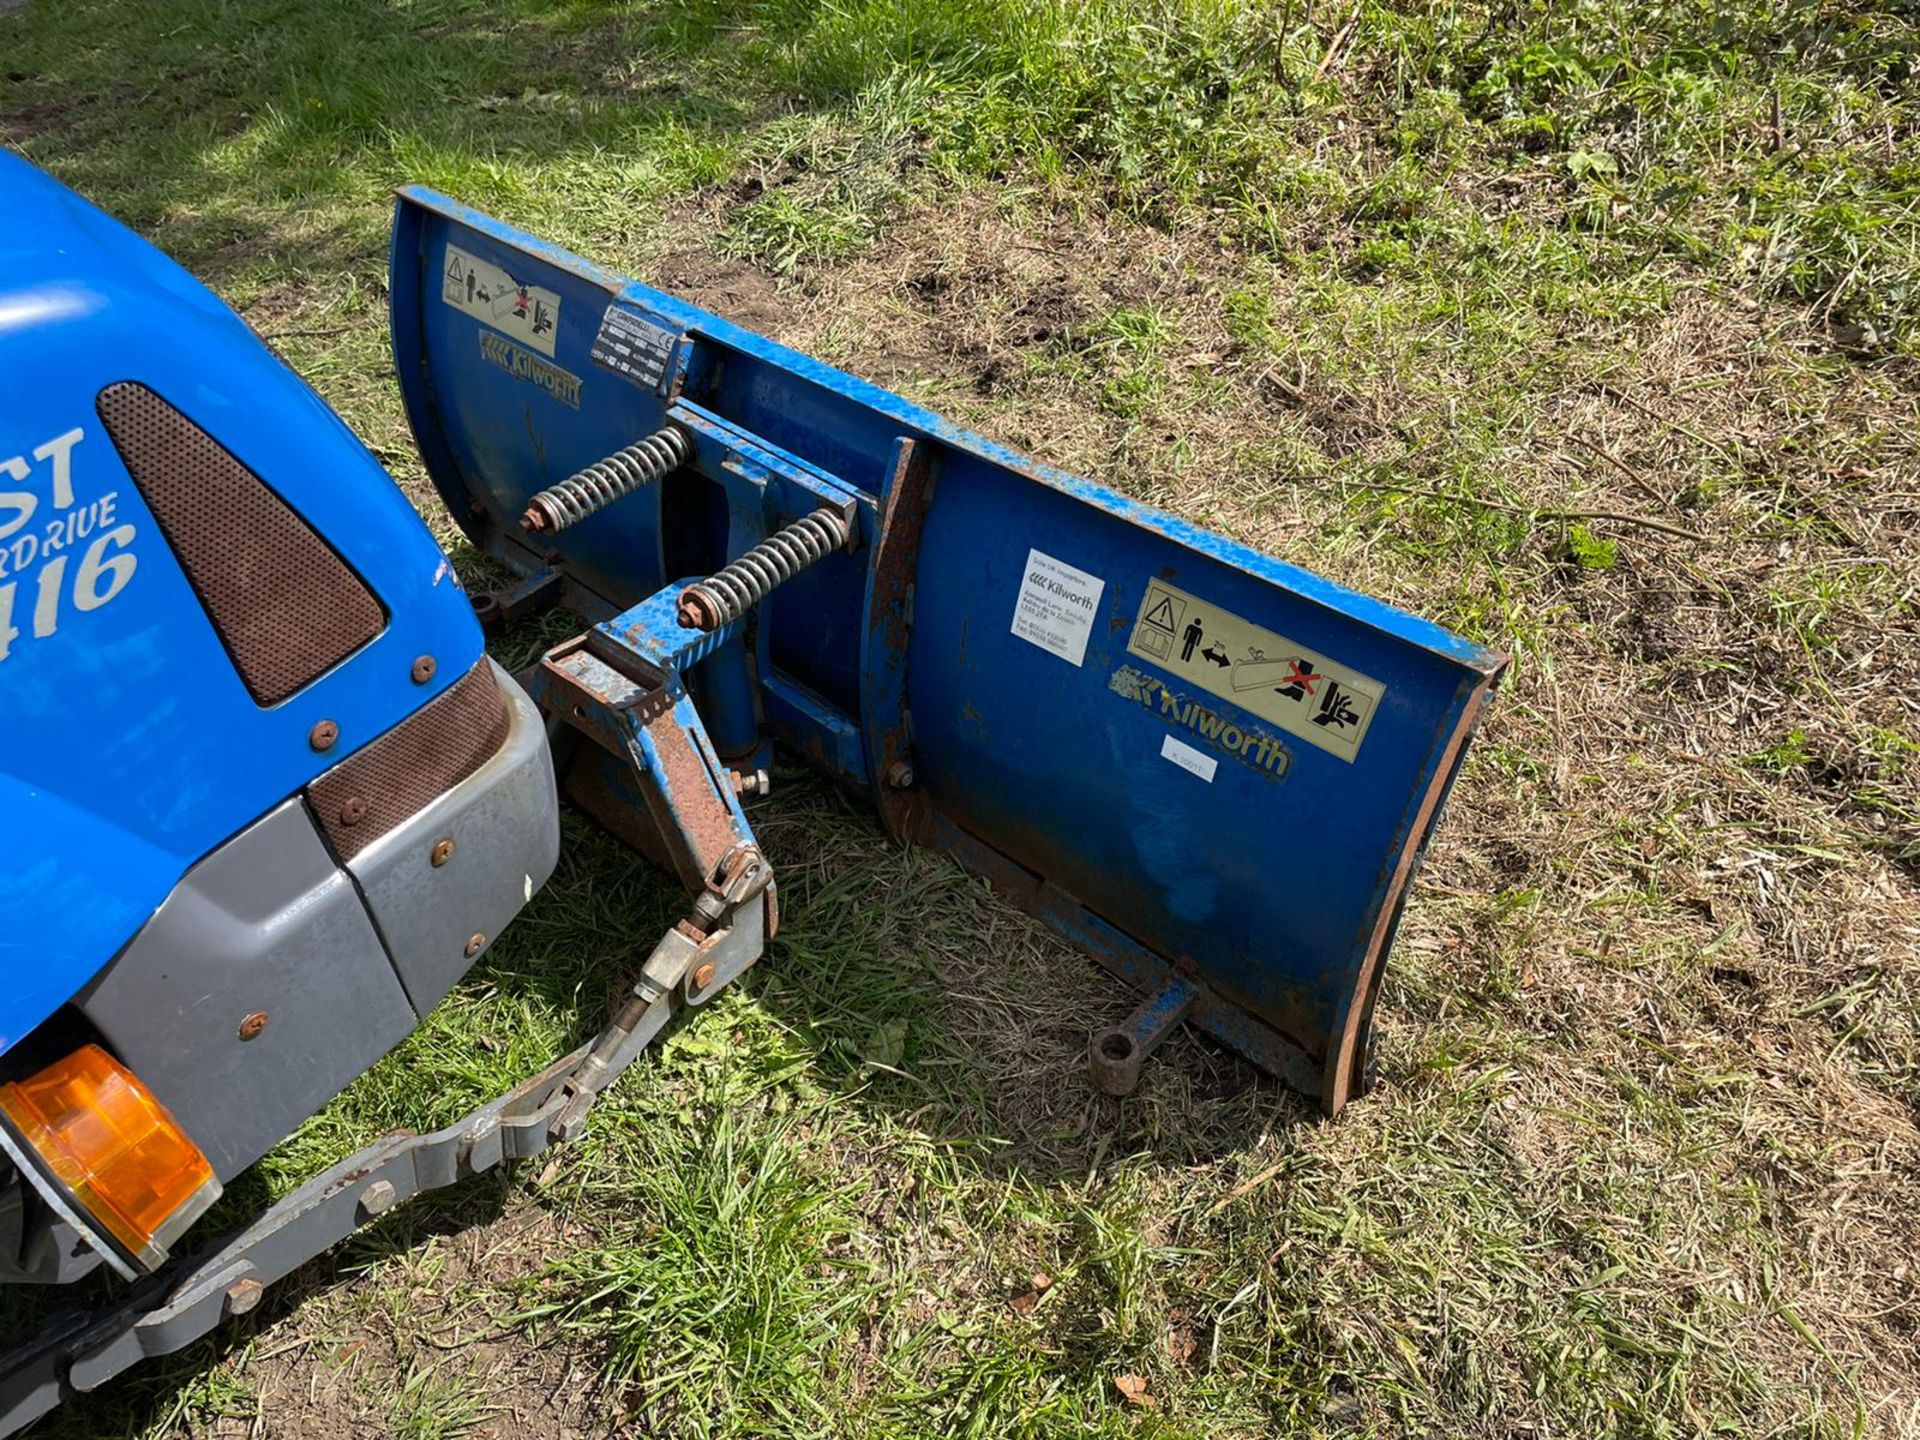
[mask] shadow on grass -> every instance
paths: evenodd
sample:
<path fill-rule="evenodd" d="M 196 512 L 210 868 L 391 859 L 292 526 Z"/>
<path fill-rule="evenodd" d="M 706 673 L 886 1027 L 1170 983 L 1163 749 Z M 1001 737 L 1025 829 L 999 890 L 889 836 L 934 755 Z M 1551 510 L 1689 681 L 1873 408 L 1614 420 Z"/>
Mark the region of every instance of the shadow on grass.
<path fill-rule="evenodd" d="M 495 0 L 479 6 L 443 0 L 345 6 L 293 1 L 263 8 L 196 0 L 164 7 L 41 2 L 8 17 L 0 63 L 0 137 L 219 286 L 267 260 L 321 276 L 367 268 L 384 258 L 387 190 L 416 181 L 458 193 L 464 200 L 567 233 L 568 221 L 680 192 L 729 174 L 756 128 L 793 109 L 746 82 L 721 8 L 679 4 L 639 13 L 599 0 Z"/>

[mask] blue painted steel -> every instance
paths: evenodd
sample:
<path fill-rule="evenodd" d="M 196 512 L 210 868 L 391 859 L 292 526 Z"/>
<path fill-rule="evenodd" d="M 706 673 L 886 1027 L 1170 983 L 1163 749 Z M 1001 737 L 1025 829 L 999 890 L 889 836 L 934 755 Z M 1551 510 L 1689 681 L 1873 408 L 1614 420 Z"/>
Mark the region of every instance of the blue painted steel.
<path fill-rule="evenodd" d="M 1142 955 L 1195 972 L 1218 1003 L 1195 1020 L 1292 1079 L 1317 1066 L 1323 1103 L 1336 1110 L 1362 1083 L 1370 1005 L 1411 874 L 1503 657 L 1435 625 L 979 438 L 894 395 L 525 235 L 428 190 L 403 191 L 396 214 L 392 291 L 394 339 L 408 411 L 436 482 L 475 540 L 520 569 L 551 561 L 611 605 L 630 605 L 673 575 L 716 568 L 734 555 L 674 535 L 742 534 L 728 522 L 675 529 L 663 521 L 665 485 L 632 497 L 529 551 L 511 522 L 531 493 L 691 407 L 852 489 L 861 499 L 863 551 L 830 557 L 781 588 L 762 606 L 757 650 L 767 719 L 776 737 L 856 783 L 876 774 L 869 746 L 909 744 L 914 786 L 933 810 L 924 832 L 1141 984 Z M 1285 735 L 1283 776 L 1222 758 L 1206 780 L 1162 756 L 1167 738 L 1207 744 L 1176 717 L 1186 697 L 1234 724 L 1273 727 L 1127 650 L 1148 582 L 1158 579 L 1384 684 L 1360 753 L 1351 761 Z M 559 298 L 551 377 L 501 352 L 503 334 L 441 298 L 449 243 Z M 1010 633 L 1032 550 L 1100 578 L 1103 586 L 1081 664 Z M 589 351 L 610 304 L 673 336 L 672 363 L 652 388 L 595 363 Z M 910 452 L 935 482 L 924 525 L 885 535 L 880 522 Z M 739 510 L 738 486 L 709 445 L 673 505 Z"/>
<path fill-rule="evenodd" d="M 645 666 L 663 673 L 682 674 L 717 656 L 745 633 L 743 623 L 732 622 L 704 632 L 679 626 L 675 617 L 679 583 L 660 590 L 596 627 L 619 648 L 632 652 Z"/>
<path fill-rule="evenodd" d="M 735 527 L 730 534 L 729 553 L 736 555 L 764 537 L 766 530 L 799 518 L 825 505 L 837 510 L 850 503 L 870 518 L 875 506 L 874 497 L 854 489 L 797 456 L 779 450 L 717 417 L 700 405 L 681 399 L 667 410 L 669 420 L 692 434 L 698 467 L 719 478 L 731 501 L 729 517 Z"/>
<path fill-rule="evenodd" d="M 1144 1002 L 1130 1022 L 1129 1032 L 1142 1049 L 1150 1049 L 1173 1028 L 1198 999 L 1198 992 L 1191 983 L 1176 976 Z"/>
<path fill-rule="evenodd" d="M 753 831 L 686 684 L 689 674 L 741 650 L 741 625 L 732 622 L 707 633 L 679 626 L 675 617 L 679 586 L 666 588 L 593 629 L 592 635 L 553 650 L 531 676 L 534 699 L 588 735 L 624 764 L 601 768 L 617 805 L 651 814 L 659 831 L 660 850 L 685 885 L 697 894 L 729 851 L 754 842 Z"/>
<path fill-rule="evenodd" d="M 481 651 L 479 631 L 437 545 L 385 472 L 335 416 L 214 295 L 142 239 L 20 160 L 0 157 L 0 453 L 0 828 L 13 852 L 0 874 L 0 1044 L 3 1051 L 74 994 L 116 953 L 198 858 L 467 672 Z M 391 617 L 382 635 L 307 688 L 271 710 L 255 706 L 95 413 L 95 397 L 105 385 L 130 379 L 149 386 L 205 429 L 308 520 L 376 592 Z M 317 756 L 306 737 L 322 717 L 340 725 L 340 744 Z M 408 668 L 421 653 L 438 659 L 435 683 L 413 686 Z"/>
<path fill-rule="evenodd" d="M 762 768 L 766 759 L 760 754 L 762 731 L 753 677 L 744 643 L 737 640 L 720 648 L 709 659 L 689 674 L 688 681 L 716 751 L 734 765 L 746 769 Z"/>

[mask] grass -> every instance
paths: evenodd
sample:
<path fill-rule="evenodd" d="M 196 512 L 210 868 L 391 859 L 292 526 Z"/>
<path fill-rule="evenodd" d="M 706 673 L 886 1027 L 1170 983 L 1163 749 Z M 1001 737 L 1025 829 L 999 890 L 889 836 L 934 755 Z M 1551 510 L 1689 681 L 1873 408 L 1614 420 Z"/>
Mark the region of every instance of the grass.
<path fill-rule="evenodd" d="M 656 1049 L 567 1153 L 398 1211 L 215 1340 L 69 1408 L 51 1433 L 531 1434 L 1796 1436 L 1920 1435 L 1920 933 L 1912 916 L 1920 871 L 1920 382 L 1920 18 L 1902 4 L 1589 0 L 1550 6 L 1227 0 L 554 0 L 124 4 L 34 0 L 0 19 L 0 136 L 154 238 L 219 290 L 367 438 L 475 575 L 425 483 L 390 384 L 383 316 L 387 190 L 421 180 L 892 386 L 1004 440 L 1510 649 L 1517 662 L 1434 844 L 1381 1005 L 1380 1087 L 1333 1125 L 1202 1041 L 1176 1038 L 1125 1105 L 1091 1096 L 1078 1071 L 1086 1036 L 1129 1005 L 1092 967 L 933 858 L 884 845 L 856 802 L 794 769 L 755 816 L 781 874 L 784 926 L 767 964 Z M 675 910 L 670 890 L 605 836 L 571 818 L 556 880 L 425 1027 L 233 1189 L 237 1214 L 389 1127 L 443 1124 L 540 1065 L 593 1026 Z M 559 618 L 507 638 L 516 659 L 567 633 Z"/>

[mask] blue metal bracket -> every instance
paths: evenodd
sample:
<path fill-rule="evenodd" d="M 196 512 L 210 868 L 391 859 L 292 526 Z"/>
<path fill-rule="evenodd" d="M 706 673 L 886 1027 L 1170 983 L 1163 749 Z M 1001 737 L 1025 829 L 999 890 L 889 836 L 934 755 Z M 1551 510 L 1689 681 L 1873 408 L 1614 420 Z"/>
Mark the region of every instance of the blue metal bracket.
<path fill-rule="evenodd" d="M 825 505 L 856 524 L 873 513 L 874 501 L 820 469 L 732 425 L 693 402 L 682 399 L 667 410 L 669 420 L 687 430 L 695 442 L 694 468 L 705 475 L 743 482 L 762 496 L 766 520 L 773 523 L 796 519 Z M 763 534 L 733 546 L 738 551 L 762 538 Z M 735 501 L 734 509 L 750 508 Z"/>
<path fill-rule="evenodd" d="M 678 588 L 666 589 L 549 653 L 531 676 L 531 692 L 541 707 L 589 737 L 614 763 L 605 769 L 630 812 L 651 817 L 658 844 L 642 847 L 669 867 L 689 891 L 698 894 L 734 850 L 755 845 L 755 835 L 740 806 L 734 770 L 720 758 L 686 684 L 686 671 L 729 650 L 740 638 L 737 623 L 706 632 L 681 628 L 674 617 Z"/>

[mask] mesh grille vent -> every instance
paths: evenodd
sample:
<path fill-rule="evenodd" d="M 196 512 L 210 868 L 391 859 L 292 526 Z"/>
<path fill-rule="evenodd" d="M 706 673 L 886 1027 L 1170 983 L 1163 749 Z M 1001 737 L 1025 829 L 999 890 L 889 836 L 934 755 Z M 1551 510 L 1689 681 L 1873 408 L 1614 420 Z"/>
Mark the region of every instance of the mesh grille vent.
<path fill-rule="evenodd" d="M 463 678 L 416 713 L 321 776 L 308 787 L 307 796 L 319 822 L 340 858 L 345 862 L 472 773 L 502 748 L 511 725 L 507 702 L 484 656 Z"/>
<path fill-rule="evenodd" d="M 142 385 L 125 381 L 105 388 L 97 399 L 98 412 L 125 465 L 153 513 L 255 702 L 265 707 L 283 701 L 376 636 L 385 624 L 381 606 L 360 578 L 272 489 L 169 403 Z"/>

